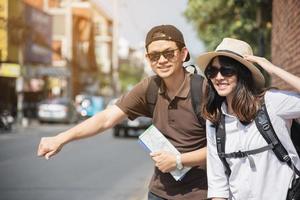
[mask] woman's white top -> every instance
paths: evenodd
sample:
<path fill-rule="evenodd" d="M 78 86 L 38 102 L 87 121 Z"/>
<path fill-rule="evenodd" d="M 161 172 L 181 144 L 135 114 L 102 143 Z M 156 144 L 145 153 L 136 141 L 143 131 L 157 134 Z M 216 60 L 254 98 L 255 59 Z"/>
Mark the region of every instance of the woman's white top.
<path fill-rule="evenodd" d="M 231 174 L 229 180 L 225 174 L 225 169 L 217 153 L 215 128 L 211 127 L 211 122 L 207 121 L 207 144 L 208 148 L 207 161 L 208 187 L 208 198 L 217 197 L 221 197 L 236 200 L 285 200 L 288 189 L 295 174 L 287 164 L 279 161 L 272 150 L 265 151 L 261 153 L 250 155 L 252 159 L 247 157 L 241 158 L 226 158 L 231 170 Z M 292 119 L 296 119 L 300 118 L 300 94 L 285 91 L 271 90 L 266 92 L 265 97 L 265 104 L 274 129 L 279 139 L 288 152 L 295 165 L 300 169 L 300 162 L 295 149 L 289 136 Z M 222 111 L 225 116 L 225 124 L 226 136 L 225 153 L 253 150 L 267 145 L 267 143 L 256 127 L 255 121 L 245 126 L 234 116 L 228 114 L 226 104 L 222 103 Z"/>

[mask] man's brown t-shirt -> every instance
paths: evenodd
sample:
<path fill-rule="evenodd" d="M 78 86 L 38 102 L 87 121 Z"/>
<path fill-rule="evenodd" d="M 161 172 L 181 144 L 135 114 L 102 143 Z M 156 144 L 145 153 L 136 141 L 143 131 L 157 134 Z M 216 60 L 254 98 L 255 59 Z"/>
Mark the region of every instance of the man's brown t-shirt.
<path fill-rule="evenodd" d="M 153 123 L 176 148 L 179 152 L 184 153 L 196 150 L 206 146 L 206 141 L 205 128 L 200 125 L 191 103 L 190 80 L 191 74 L 186 73 L 185 78 L 182 84 L 174 98 L 170 99 L 167 94 L 164 84 L 159 88 L 157 100 L 152 119 Z M 207 186 L 206 172 L 198 167 L 193 167 L 184 177 L 181 181 L 176 181 L 170 173 L 162 173 L 159 169 L 155 167 L 155 171 L 149 186 L 150 191 L 155 194 L 166 199 L 185 199 L 194 200 L 205 199 Z M 150 82 L 151 76 L 143 80 L 134 87 L 131 91 L 120 98 L 116 104 L 120 109 L 126 113 L 131 120 L 141 116 L 146 116 L 151 117 L 146 100 L 146 92 Z M 198 89 L 202 89 L 201 85 Z"/>

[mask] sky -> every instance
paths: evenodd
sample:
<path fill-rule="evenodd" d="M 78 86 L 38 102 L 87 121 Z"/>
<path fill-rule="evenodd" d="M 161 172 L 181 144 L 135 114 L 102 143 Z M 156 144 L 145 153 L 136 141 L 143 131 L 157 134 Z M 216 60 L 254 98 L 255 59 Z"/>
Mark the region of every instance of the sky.
<path fill-rule="evenodd" d="M 187 22 L 187 21 L 183 15 L 183 13 L 187 5 L 188 0 L 115 0 L 118 1 L 119 31 L 119 37 L 128 40 L 130 44 L 130 46 L 135 47 L 139 46 L 144 45 L 144 41 L 147 33 L 153 26 L 164 24 L 171 24 L 176 26 L 180 30 L 181 30 L 184 36 L 186 45 L 190 52 L 191 56 L 197 56 L 205 51 L 202 43 L 198 37 L 197 39 L 196 32 L 193 28 L 191 23 Z M 107 12 L 113 16 L 112 9 L 113 0 L 92 0 L 97 3 L 104 8 Z"/>

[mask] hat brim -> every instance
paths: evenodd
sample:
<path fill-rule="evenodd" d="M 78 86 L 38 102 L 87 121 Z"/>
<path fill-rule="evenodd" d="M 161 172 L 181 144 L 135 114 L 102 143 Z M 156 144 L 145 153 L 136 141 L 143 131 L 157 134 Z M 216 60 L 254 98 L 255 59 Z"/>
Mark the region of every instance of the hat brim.
<path fill-rule="evenodd" d="M 207 66 L 214 57 L 219 56 L 225 56 L 230 57 L 239 62 L 249 69 L 252 74 L 253 79 L 254 83 L 257 88 L 263 88 L 265 85 L 265 79 L 263 75 L 260 71 L 255 65 L 241 57 L 232 53 L 220 51 L 221 52 L 211 52 L 205 53 L 201 55 L 197 58 L 197 63 L 200 69 L 204 72 Z"/>

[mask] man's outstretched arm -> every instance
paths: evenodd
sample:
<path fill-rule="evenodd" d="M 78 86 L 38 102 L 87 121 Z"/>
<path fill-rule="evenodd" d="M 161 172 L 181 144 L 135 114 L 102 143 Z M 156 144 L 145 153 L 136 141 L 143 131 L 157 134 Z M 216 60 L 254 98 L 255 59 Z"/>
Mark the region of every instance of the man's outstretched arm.
<path fill-rule="evenodd" d="M 58 153 L 62 149 L 64 145 L 72 141 L 92 136 L 102 132 L 112 127 L 126 118 L 127 116 L 118 106 L 112 105 L 101 112 L 73 127 L 66 131 L 62 132 L 55 136 L 51 137 L 45 137 L 41 138 L 40 145 L 39 143 L 37 155 L 42 156 L 48 159 Z"/>

